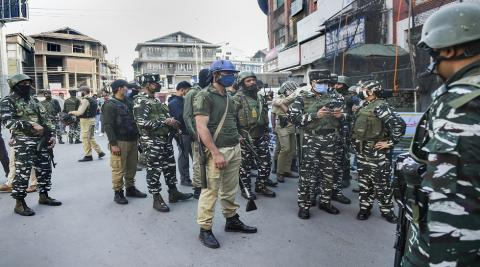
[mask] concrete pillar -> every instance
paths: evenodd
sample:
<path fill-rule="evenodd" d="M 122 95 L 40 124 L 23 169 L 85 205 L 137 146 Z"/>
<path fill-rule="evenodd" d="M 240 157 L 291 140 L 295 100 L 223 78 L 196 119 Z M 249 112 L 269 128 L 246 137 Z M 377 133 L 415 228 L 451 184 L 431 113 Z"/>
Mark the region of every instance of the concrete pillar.
<path fill-rule="evenodd" d="M 65 73 L 64 76 L 64 89 L 65 87 L 68 91 L 69 87 L 69 73 Z"/>
<path fill-rule="evenodd" d="M 75 71 L 74 76 L 74 86 L 77 90 L 78 89 L 78 85 L 77 74 Z"/>
<path fill-rule="evenodd" d="M 43 80 L 43 89 L 45 89 L 49 87 L 49 83 L 47 66 L 46 59 L 46 55 L 43 55 L 42 58 L 42 62 Z"/>

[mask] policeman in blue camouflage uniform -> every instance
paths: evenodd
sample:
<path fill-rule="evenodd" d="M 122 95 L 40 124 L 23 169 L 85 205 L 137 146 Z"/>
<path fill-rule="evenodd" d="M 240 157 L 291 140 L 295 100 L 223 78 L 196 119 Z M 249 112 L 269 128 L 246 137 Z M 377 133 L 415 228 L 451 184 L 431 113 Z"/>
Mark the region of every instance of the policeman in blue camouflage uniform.
<path fill-rule="evenodd" d="M 382 215 L 389 223 L 396 223 L 397 219 L 393 209 L 393 191 L 391 183 L 392 153 L 393 147 L 400 139 L 404 135 L 406 126 L 403 120 L 389 105 L 382 97 L 383 88 L 379 82 L 373 80 L 358 83 L 357 91 L 360 98 L 365 100 L 360 108 L 356 111 L 353 123 L 352 132 L 353 146 L 356 152 L 358 159 L 358 171 L 360 211 L 357 215 L 357 220 L 367 220 L 371 214 L 371 210 L 375 197 L 378 201 Z"/>
<path fill-rule="evenodd" d="M 433 102 L 420 121 L 412 145 L 411 154 L 418 161 L 426 165 L 426 171 L 421 177 L 415 194 L 417 198 L 408 201 L 413 212 L 414 223 L 410 224 L 405 253 L 402 264 L 403 267 L 418 266 L 480 266 L 480 96 L 480 28 L 478 22 L 480 15 L 480 5 L 476 3 L 459 3 L 443 7 L 428 18 L 424 25 L 419 46 L 427 51 L 433 59 L 428 72 L 438 75 L 445 83 L 433 93 Z M 412 186 L 411 179 L 407 179 L 407 185 Z"/>
<path fill-rule="evenodd" d="M 251 191 L 251 173 L 254 162 L 258 165 L 258 175 L 255 184 L 255 193 L 268 197 L 276 197 L 275 193 L 267 187 L 267 181 L 269 177 L 271 169 L 271 155 L 269 149 L 269 144 L 270 138 L 268 130 L 269 123 L 268 116 L 268 107 L 264 97 L 258 93 L 258 88 L 256 83 L 257 79 L 255 74 L 249 71 L 245 71 L 238 74 L 238 83 L 239 89 L 233 98 L 236 105 L 238 129 L 239 133 L 244 139 L 241 143 L 242 161 L 240 169 L 240 178 L 245 186 Z M 247 149 L 245 142 L 250 142 L 261 162 L 257 162 L 252 152 Z M 247 198 L 243 189 L 242 191 L 242 197 Z"/>
<path fill-rule="evenodd" d="M 160 178 L 163 171 L 169 194 L 169 202 L 174 203 L 191 198 L 193 194 L 186 194 L 178 191 L 177 187 L 176 170 L 173 147 L 171 142 L 168 142 L 169 127 L 178 127 L 178 122 L 174 119 L 169 117 L 168 107 L 160 102 L 155 96 L 155 92 L 160 91 L 159 74 L 143 74 L 138 77 L 140 84 L 144 87 L 143 92 L 139 93 L 134 99 L 134 115 L 140 134 L 140 145 L 144 152 L 146 158 L 147 172 L 147 186 L 154 199 L 153 208 L 161 212 L 167 212 L 170 210 L 160 194 L 161 188 Z"/>
<path fill-rule="evenodd" d="M 309 76 L 311 90 L 307 90 L 301 91 L 290 108 L 290 114 L 288 115 L 293 122 L 304 131 L 302 143 L 302 155 L 298 188 L 298 201 L 299 209 L 298 216 L 302 219 L 309 219 L 310 215 L 309 210 L 312 205 L 312 200 L 315 196 L 317 186 L 320 181 L 322 186 L 319 203 L 319 208 L 331 214 L 338 214 L 340 211 L 335 207 L 331 203 L 332 192 L 334 179 L 334 162 L 336 145 L 338 138 L 340 138 L 339 132 L 343 115 L 341 108 L 331 108 L 330 105 L 336 101 L 328 92 L 331 75 L 329 70 L 311 70 Z"/>
<path fill-rule="evenodd" d="M 31 216 L 36 213 L 26 205 L 25 199 L 31 170 L 35 166 L 38 182 L 38 186 L 40 195 L 39 204 L 53 206 L 60 206 L 62 203 L 48 196 L 51 186 L 51 175 L 52 169 L 48 149 L 53 147 L 55 143 L 54 133 L 55 127 L 41 104 L 30 95 L 32 90 L 32 80 L 29 76 L 22 74 L 13 75 L 9 80 L 9 85 L 11 89 L 11 93 L 0 101 L 0 114 L 2 123 L 12 132 L 13 147 L 15 155 L 15 165 L 16 173 L 12 184 L 13 188 L 12 193 L 12 197 L 17 200 L 14 212 L 23 216 Z M 53 133 L 49 139 L 46 146 L 38 147 L 40 141 L 47 132 Z"/>

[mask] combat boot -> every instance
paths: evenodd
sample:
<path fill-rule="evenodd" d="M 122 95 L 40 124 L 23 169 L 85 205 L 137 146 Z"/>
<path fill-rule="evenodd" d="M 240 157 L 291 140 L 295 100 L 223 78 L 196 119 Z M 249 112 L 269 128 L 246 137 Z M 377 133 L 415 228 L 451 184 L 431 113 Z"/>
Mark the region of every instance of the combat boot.
<path fill-rule="evenodd" d="M 285 181 L 285 176 L 282 174 L 277 174 L 277 181 L 280 183 L 284 183 Z"/>
<path fill-rule="evenodd" d="M 78 160 L 78 162 L 84 162 L 93 161 L 93 157 L 91 156 L 84 156 L 83 158 Z"/>
<path fill-rule="evenodd" d="M 77 139 L 78 140 L 75 140 L 74 144 L 81 144 L 82 142 L 81 141 Z"/>
<path fill-rule="evenodd" d="M 260 187 L 257 186 L 255 189 L 255 192 L 258 194 L 262 195 L 266 197 L 274 198 L 276 197 L 276 193 L 267 188 L 266 186 Z"/>
<path fill-rule="evenodd" d="M 74 142 L 73 143 L 73 138 L 72 137 L 68 137 L 68 142 L 69 144 L 73 144 Z"/>
<path fill-rule="evenodd" d="M 61 136 L 59 136 L 58 139 L 58 143 L 60 144 L 64 144 L 64 143 Z"/>
<path fill-rule="evenodd" d="M 153 208 L 157 210 L 157 211 L 164 212 L 169 212 L 170 210 L 166 203 L 164 201 L 162 197 L 159 193 L 157 193 L 153 195 L 154 200 L 153 204 Z"/>
<path fill-rule="evenodd" d="M 340 211 L 335 207 L 331 204 L 329 204 L 319 203 L 318 208 L 325 211 L 330 214 L 336 215 L 340 213 Z"/>
<path fill-rule="evenodd" d="M 382 214 L 382 217 L 386 219 L 385 220 L 393 224 L 396 224 L 398 221 L 398 217 L 393 213 L 395 212 L 391 211 L 385 214 Z"/>
<path fill-rule="evenodd" d="M 51 206 L 59 206 L 63 204 L 59 201 L 50 197 L 49 197 L 47 192 L 44 192 L 39 194 L 39 204 Z"/>
<path fill-rule="evenodd" d="M 351 200 L 344 195 L 342 194 L 344 193 L 338 193 L 340 194 L 335 194 L 332 196 L 332 200 L 336 201 L 343 204 L 351 204 Z"/>
<path fill-rule="evenodd" d="M 239 218 L 239 214 L 235 214 L 234 216 L 226 219 L 225 230 L 227 232 L 232 232 L 251 233 L 256 233 L 258 228 L 245 225 Z"/>
<path fill-rule="evenodd" d="M 103 158 L 106 154 L 104 152 L 100 152 L 99 154 L 98 152 L 98 157 L 99 159 Z"/>
<path fill-rule="evenodd" d="M 298 216 L 300 219 L 304 219 L 305 220 L 310 218 L 309 208 L 308 210 L 308 208 L 300 207 L 298 212 Z"/>
<path fill-rule="evenodd" d="M 370 210 L 362 209 L 361 209 L 357 215 L 357 219 L 360 220 L 367 220 L 371 214 Z"/>
<path fill-rule="evenodd" d="M 131 187 L 126 188 L 126 195 L 127 197 L 140 198 L 146 198 L 147 196 L 148 195 L 138 190 L 135 186 L 131 186 Z"/>
<path fill-rule="evenodd" d="M 25 200 L 23 199 L 16 199 L 16 204 L 14 210 L 14 212 L 22 216 L 31 216 L 35 215 L 35 213 L 32 209 L 27 206 Z"/>
<path fill-rule="evenodd" d="M 317 204 L 317 196 L 315 195 L 311 196 L 310 197 L 311 206 L 316 206 Z"/>
<path fill-rule="evenodd" d="M 169 194 L 169 203 L 175 203 L 179 201 L 182 201 L 187 200 L 193 197 L 193 194 L 191 193 L 183 193 L 179 191 L 178 190 L 177 188 L 173 188 L 168 190 Z"/>
<path fill-rule="evenodd" d="M 208 230 L 201 228 L 200 229 L 199 239 L 203 245 L 209 248 L 215 249 L 220 247 L 220 245 L 219 243 L 213 234 L 211 230 Z"/>
<path fill-rule="evenodd" d="M 128 204 L 128 200 L 125 198 L 123 190 L 117 190 L 119 191 L 115 191 L 114 200 L 117 204 L 119 204 L 123 205 Z"/>
<path fill-rule="evenodd" d="M 193 198 L 197 199 L 198 200 L 200 196 L 201 192 L 201 187 L 194 187 L 193 190 Z"/>
<path fill-rule="evenodd" d="M 266 181 L 265 185 L 266 184 L 268 186 L 273 187 L 277 187 L 278 183 L 271 180 L 272 179 L 267 178 Z"/>
<path fill-rule="evenodd" d="M 274 175 L 277 171 L 277 166 L 278 160 L 274 160 L 272 168 L 271 173 L 274 173 Z"/>

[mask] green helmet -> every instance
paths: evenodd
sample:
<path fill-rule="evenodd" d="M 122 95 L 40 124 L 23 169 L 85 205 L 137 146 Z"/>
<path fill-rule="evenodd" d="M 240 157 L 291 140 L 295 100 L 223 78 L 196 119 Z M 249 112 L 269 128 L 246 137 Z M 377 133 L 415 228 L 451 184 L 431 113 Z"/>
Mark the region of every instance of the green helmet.
<path fill-rule="evenodd" d="M 462 2 L 464 3 L 453 4 L 443 7 L 428 18 L 423 26 L 421 39 L 417 46 L 423 48 L 438 49 L 445 48 L 467 43 L 476 40 L 480 40 L 480 27 L 478 22 L 480 15 L 480 4 L 472 3 Z"/>
<path fill-rule="evenodd" d="M 350 82 L 348 77 L 346 76 L 338 76 L 337 82 L 335 83 L 339 84 L 343 84 L 347 86 L 350 86 Z"/>
<path fill-rule="evenodd" d="M 9 78 L 8 81 L 9 86 L 11 89 L 19 83 L 27 80 L 32 81 L 32 78 L 24 74 L 16 74 Z"/>
<path fill-rule="evenodd" d="M 294 91 L 299 87 L 298 83 L 297 83 L 293 81 L 285 81 L 281 86 L 278 91 L 278 94 L 285 94 L 289 95 L 291 91 L 292 92 Z"/>
<path fill-rule="evenodd" d="M 256 79 L 257 78 L 254 72 L 250 71 L 243 71 L 241 72 L 240 72 L 237 79 L 238 83 L 238 84 L 242 84 L 243 80 L 247 78 L 252 77 Z"/>

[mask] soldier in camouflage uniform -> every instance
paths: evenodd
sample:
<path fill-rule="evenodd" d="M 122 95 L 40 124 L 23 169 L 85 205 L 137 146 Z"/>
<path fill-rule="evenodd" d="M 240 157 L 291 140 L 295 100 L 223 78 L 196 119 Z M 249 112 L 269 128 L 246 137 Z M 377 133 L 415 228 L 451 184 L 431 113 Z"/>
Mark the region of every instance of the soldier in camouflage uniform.
<path fill-rule="evenodd" d="M 419 266 L 479 266 L 480 262 L 480 99 L 480 31 L 478 20 L 480 14 L 480 5 L 473 3 L 459 3 L 444 7 L 428 18 L 423 27 L 421 40 L 419 46 L 429 52 L 433 60 L 428 72 L 437 74 L 445 83 L 433 93 L 433 102 L 420 121 L 412 145 L 411 153 L 416 160 L 426 164 L 426 171 L 421 177 L 415 193 L 418 199 L 409 201 L 414 216 L 414 222 L 410 226 L 402 267 Z M 408 186 L 412 187 L 411 180 L 407 178 Z"/>
<path fill-rule="evenodd" d="M 64 144 L 63 140 L 62 139 L 62 129 L 60 129 L 59 120 L 59 113 L 61 112 L 61 108 L 59 103 L 57 99 L 52 99 L 52 95 L 50 91 L 49 92 L 48 90 L 44 92 L 45 100 L 44 100 L 40 102 L 47 112 L 47 114 L 56 127 L 55 131 L 56 133 L 59 144 Z"/>
<path fill-rule="evenodd" d="M 69 90 L 70 97 L 66 100 L 65 99 L 63 112 L 67 114 L 72 111 L 77 111 L 80 105 L 80 100 L 76 97 L 77 91 L 75 90 Z M 79 144 L 81 143 L 80 138 L 80 126 L 79 121 L 77 118 L 76 122 L 68 126 L 69 127 L 68 134 L 68 140 L 69 144 L 76 143 L 74 144 Z"/>
<path fill-rule="evenodd" d="M 240 169 L 240 178 L 246 187 L 251 191 L 251 173 L 254 160 L 258 167 L 258 175 L 255 184 L 255 192 L 264 196 L 274 198 L 276 193 L 267 188 L 267 179 L 269 179 L 271 168 L 271 157 L 269 149 L 269 144 L 270 138 L 268 130 L 269 121 L 268 118 L 268 106 L 263 96 L 258 93 L 258 88 L 256 84 L 256 75 L 252 72 L 241 72 L 238 77 L 238 83 L 239 89 L 233 98 L 236 106 L 238 129 L 240 134 L 244 139 L 241 143 L 242 163 Z M 245 142 L 249 142 L 254 149 L 259 158 L 260 162 L 256 162 L 254 155 L 247 148 Z M 247 198 L 243 189 L 242 191 L 242 197 Z"/>
<path fill-rule="evenodd" d="M 199 73 L 199 83 L 191 88 L 185 97 L 184 105 L 183 116 L 186 126 L 187 132 L 191 135 L 192 141 L 192 156 L 193 174 L 192 178 L 193 192 L 193 196 L 195 199 L 199 199 L 201 191 L 200 170 L 198 139 L 193 112 L 193 105 L 195 97 L 204 87 L 208 86 L 208 81 L 209 69 L 202 69 Z"/>
<path fill-rule="evenodd" d="M 178 127 L 178 122 L 174 119 L 169 117 L 168 107 L 160 102 L 155 96 L 155 92 L 160 91 L 159 74 L 143 74 L 138 77 L 140 84 L 144 87 L 143 92 L 139 93 L 134 99 L 134 116 L 140 133 L 140 137 L 139 141 L 146 158 L 147 172 L 147 186 L 154 199 L 153 208 L 161 212 L 168 212 L 169 208 L 163 199 L 160 193 L 161 189 L 160 179 L 162 172 L 169 190 L 169 202 L 174 203 L 191 198 L 193 194 L 185 194 L 178 191 L 176 185 L 177 181 L 176 176 L 176 169 L 172 142 L 168 142 L 169 127 Z"/>
<path fill-rule="evenodd" d="M 357 215 L 357 219 L 362 220 L 367 220 L 371 213 L 371 209 L 375 198 L 378 200 L 382 216 L 389 222 L 396 223 L 397 219 L 393 210 L 393 202 L 392 198 L 393 192 L 391 182 L 392 151 L 394 146 L 405 133 L 405 123 L 401 117 L 399 117 L 384 99 L 380 98 L 382 94 L 383 89 L 381 85 L 378 81 L 359 82 L 358 89 L 359 97 L 365 99 L 365 101 L 355 114 L 352 131 L 353 146 L 356 152 L 358 159 L 358 178 L 360 190 L 359 194 L 360 210 Z"/>
<path fill-rule="evenodd" d="M 38 144 L 46 131 L 54 131 L 55 126 L 49 119 L 45 110 L 40 103 L 30 96 L 31 90 L 31 78 L 23 74 L 17 74 L 9 79 L 9 85 L 12 92 L 0 101 L 0 114 L 2 123 L 12 132 L 12 136 L 15 159 L 15 167 L 16 173 L 12 185 L 13 185 L 12 196 L 16 201 L 14 212 L 23 216 L 31 216 L 36 213 L 26 205 L 25 198 L 32 167 L 34 166 L 37 174 L 39 193 L 40 193 L 39 204 L 53 206 L 60 206 L 60 202 L 48 196 L 48 192 L 51 187 L 51 174 L 52 170 L 50 162 L 50 155 L 46 146 L 37 149 Z M 53 135 L 48 141 L 49 148 L 53 148 L 55 144 L 55 139 Z"/>
<path fill-rule="evenodd" d="M 299 209 L 298 216 L 302 219 L 309 219 L 310 215 L 309 211 L 316 193 L 316 189 L 320 181 L 322 186 L 319 204 L 319 208 L 331 214 L 338 214 L 340 211 L 335 207 L 331 203 L 334 175 L 334 169 L 335 145 L 338 140 L 342 116 L 342 109 L 330 106 L 336 101 L 328 92 L 331 77 L 329 70 L 313 70 L 309 72 L 309 77 L 311 88 L 310 92 L 306 90 L 301 91 L 290 108 L 290 119 L 299 127 L 304 131 L 302 143 L 302 156 L 300 170 L 300 176 L 298 188 L 298 201 Z"/>

